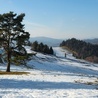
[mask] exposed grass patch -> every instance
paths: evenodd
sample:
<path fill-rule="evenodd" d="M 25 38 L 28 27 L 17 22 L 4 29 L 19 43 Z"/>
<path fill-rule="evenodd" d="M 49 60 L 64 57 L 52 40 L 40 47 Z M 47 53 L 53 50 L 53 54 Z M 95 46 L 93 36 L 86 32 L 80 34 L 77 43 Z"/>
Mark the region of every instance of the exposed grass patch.
<path fill-rule="evenodd" d="M 31 73 L 28 72 L 8 72 L 0 71 L 0 75 L 27 75 Z"/>
<path fill-rule="evenodd" d="M 98 85 L 98 80 L 92 81 L 93 82 L 87 81 L 86 82 L 82 80 L 75 80 L 75 83 L 82 83 L 88 85 Z"/>

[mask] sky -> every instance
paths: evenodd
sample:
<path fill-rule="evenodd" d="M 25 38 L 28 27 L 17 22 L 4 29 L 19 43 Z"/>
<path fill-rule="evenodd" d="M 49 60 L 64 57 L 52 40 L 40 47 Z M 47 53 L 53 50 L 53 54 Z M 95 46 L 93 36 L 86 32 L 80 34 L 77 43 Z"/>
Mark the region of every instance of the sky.
<path fill-rule="evenodd" d="M 72 38 L 84 39 L 93 38 L 98 38 L 98 0 L 0 0 L 0 14 L 7 13 L 11 11 L 18 14 L 25 13 L 25 18 L 24 16 L 23 24 L 25 24 L 25 30 L 29 32 L 31 37 L 37 37 L 41 36 L 55 38 L 59 39 Z"/>

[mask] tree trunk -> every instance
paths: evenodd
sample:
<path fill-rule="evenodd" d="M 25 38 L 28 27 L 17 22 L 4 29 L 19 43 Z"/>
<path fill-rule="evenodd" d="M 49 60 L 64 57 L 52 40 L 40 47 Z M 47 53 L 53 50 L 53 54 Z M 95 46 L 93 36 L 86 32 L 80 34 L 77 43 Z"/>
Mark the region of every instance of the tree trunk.
<path fill-rule="evenodd" d="M 9 50 L 8 49 L 7 58 L 7 63 L 8 61 L 6 72 L 10 72 L 10 61 L 11 55 Z"/>

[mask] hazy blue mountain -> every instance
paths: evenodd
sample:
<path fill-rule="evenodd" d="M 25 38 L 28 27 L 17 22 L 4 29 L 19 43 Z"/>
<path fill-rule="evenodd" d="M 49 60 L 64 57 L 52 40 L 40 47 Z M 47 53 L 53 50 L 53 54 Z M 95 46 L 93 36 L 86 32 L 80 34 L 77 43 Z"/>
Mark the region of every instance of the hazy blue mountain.
<path fill-rule="evenodd" d="M 98 44 L 98 38 L 94 38 L 96 39 L 85 39 L 84 41 L 94 44 Z"/>
<path fill-rule="evenodd" d="M 49 46 L 59 46 L 60 44 L 63 40 L 64 39 L 57 39 L 46 37 L 31 37 L 30 40 L 31 42 L 38 41 L 40 43 L 41 42 L 48 45 Z"/>

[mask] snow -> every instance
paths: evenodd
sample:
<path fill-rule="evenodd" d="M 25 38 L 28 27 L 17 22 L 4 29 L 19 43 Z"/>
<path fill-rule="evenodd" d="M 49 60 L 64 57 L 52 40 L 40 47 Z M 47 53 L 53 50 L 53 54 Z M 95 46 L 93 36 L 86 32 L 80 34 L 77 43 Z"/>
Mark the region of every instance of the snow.
<path fill-rule="evenodd" d="M 0 98 L 98 98 L 98 84 L 95 84 L 95 81 L 98 81 L 98 64 L 91 63 L 83 60 L 75 59 L 69 51 L 61 49 L 60 47 L 55 47 L 52 49 L 54 49 L 56 56 L 48 55 L 46 55 L 39 53 L 38 52 L 36 56 L 33 56 L 31 60 L 27 62 L 27 65 L 32 69 L 29 69 L 23 66 L 19 66 L 11 65 L 11 70 L 14 71 L 21 71 L 30 72 L 30 74 L 24 75 L 0 75 Z M 6 65 L 4 64 L 0 64 L 0 70 L 4 70 L 6 69 Z M 27 49 L 29 53 L 33 51 L 30 50 L 30 47 L 27 48 Z M 67 55 L 66 58 L 64 57 L 64 53 L 68 54 Z M 92 83 L 92 85 L 88 85 L 87 83 Z"/>

